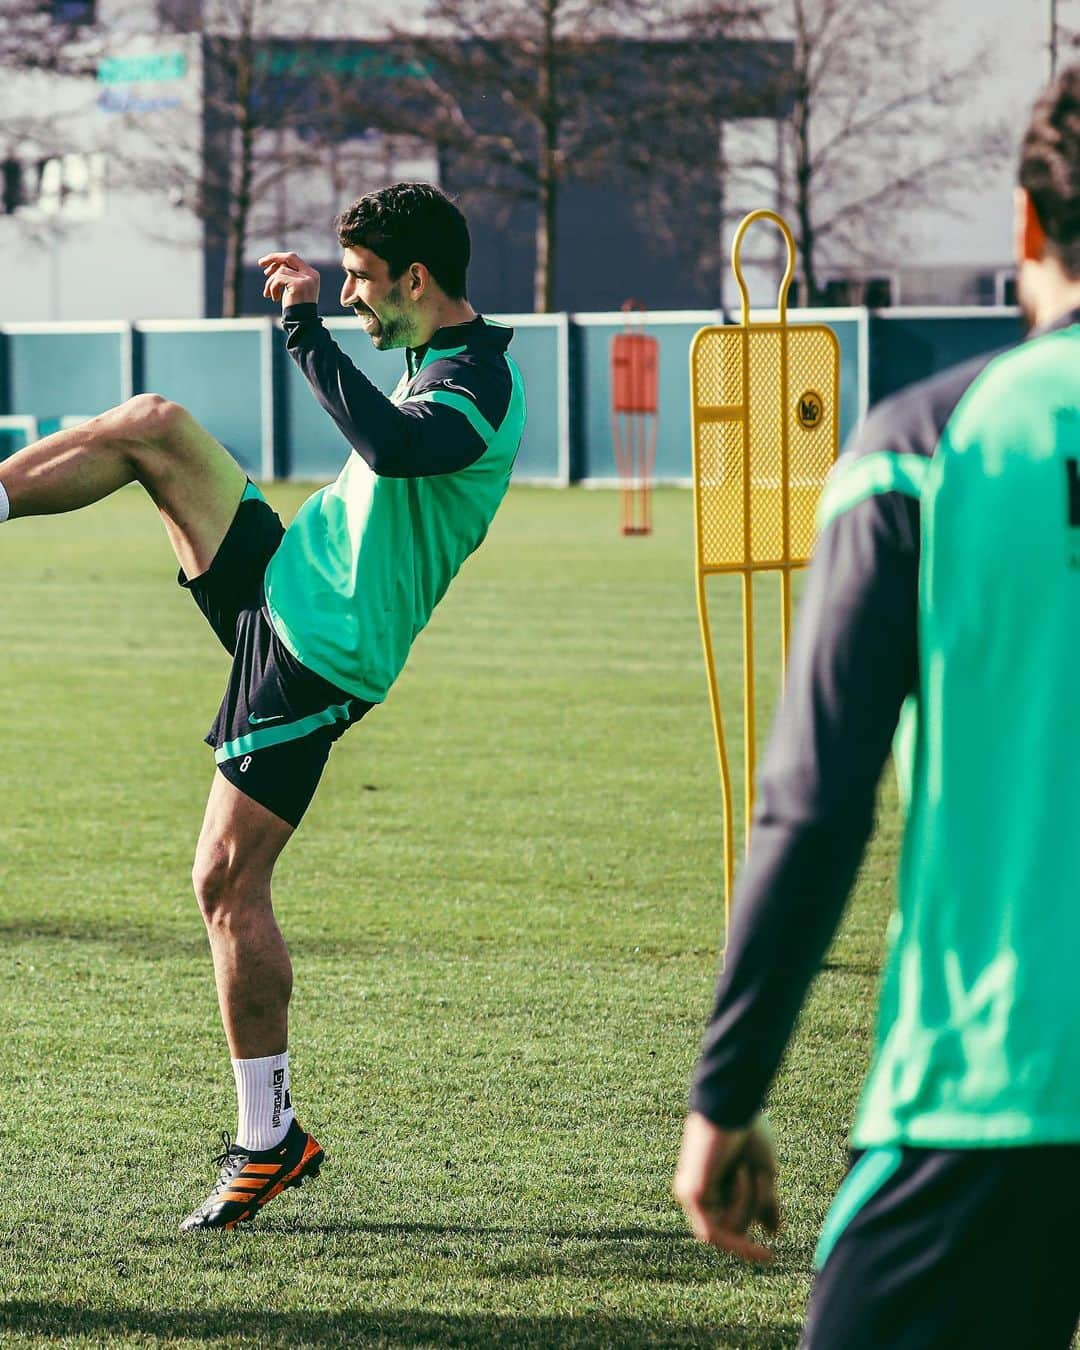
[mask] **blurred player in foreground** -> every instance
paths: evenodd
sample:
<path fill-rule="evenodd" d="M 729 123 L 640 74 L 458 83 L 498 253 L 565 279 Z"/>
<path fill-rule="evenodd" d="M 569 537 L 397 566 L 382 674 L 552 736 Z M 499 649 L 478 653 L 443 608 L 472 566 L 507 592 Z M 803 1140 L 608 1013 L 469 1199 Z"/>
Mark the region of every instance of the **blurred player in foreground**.
<path fill-rule="evenodd" d="M 821 501 L 821 536 L 803 594 L 785 694 L 760 779 L 749 855 L 736 894 L 725 969 L 696 1073 L 674 1187 L 698 1238 L 752 1261 L 770 1254 L 747 1234 L 755 1223 L 774 1233 L 779 1222 L 773 1148 L 758 1115 L 812 978 L 837 927 L 872 826 L 876 786 L 898 726 L 897 760 L 908 803 L 897 907 L 890 929 L 875 1051 L 852 1133 L 853 1163 L 822 1229 L 803 1344 L 813 1350 L 1067 1347 L 1080 1311 L 1080 704 L 1080 66 L 1073 66 L 1039 98 L 1023 143 L 1016 200 L 1015 243 L 1021 304 L 1033 330 L 1021 346 L 910 387 L 877 407 L 835 469 Z"/>
<path fill-rule="evenodd" d="M 287 1014 L 292 985 L 291 962 L 271 905 L 271 876 L 278 857 L 309 806 L 335 739 L 385 697 L 405 662 L 409 648 L 464 560 L 479 545 L 507 488 L 525 419 L 521 374 L 505 352 L 513 333 L 478 316 L 465 298 L 470 236 L 462 213 L 436 187 L 400 183 L 357 200 L 337 221 L 344 277 L 340 303 L 357 314 L 377 349 L 406 348 L 406 372 L 389 400 L 348 361 L 318 318 L 319 275 L 292 252 L 263 257 L 266 296 L 281 301 L 288 349 L 353 450 L 338 480 L 308 499 L 287 529 L 238 464 L 183 408 L 156 394 L 141 395 L 77 427 L 45 438 L 0 464 L 0 519 L 75 510 L 137 480 L 157 505 L 180 566 L 180 577 L 233 659 L 230 683 L 208 739 L 218 764 L 196 853 L 194 884 L 209 936 L 220 1006 L 239 1096 L 236 1141 L 225 1136 L 220 1175 L 209 1196 L 181 1225 L 182 1230 L 232 1228 L 282 1191 L 319 1172 L 323 1151 L 294 1118 L 287 1051 Z"/>

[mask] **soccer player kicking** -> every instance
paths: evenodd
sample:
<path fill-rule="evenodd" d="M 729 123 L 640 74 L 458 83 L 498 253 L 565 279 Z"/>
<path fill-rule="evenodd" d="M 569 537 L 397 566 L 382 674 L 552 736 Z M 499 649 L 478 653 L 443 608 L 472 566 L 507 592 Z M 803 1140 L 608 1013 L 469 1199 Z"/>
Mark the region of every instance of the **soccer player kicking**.
<path fill-rule="evenodd" d="M 220 1175 L 208 1198 L 179 1225 L 185 1231 L 235 1227 L 284 1189 L 318 1173 L 324 1153 L 294 1118 L 287 1053 L 287 1016 L 293 969 L 270 902 L 273 867 L 312 799 L 333 742 L 387 695 L 415 639 L 466 557 L 481 543 L 509 482 L 526 415 L 521 376 L 506 351 L 513 333 L 478 316 L 465 298 L 470 239 L 464 216 L 438 189 L 405 182 L 358 199 L 337 220 L 345 274 L 340 303 L 358 315 L 377 349 L 406 348 L 406 372 L 388 400 L 347 359 L 317 317 L 320 276 L 292 252 L 262 258 L 266 296 L 282 302 L 288 350 L 354 451 L 335 483 L 312 495 L 287 529 L 234 460 L 182 407 L 156 394 L 143 394 L 81 425 L 40 440 L 0 464 L 0 520 L 79 509 L 136 480 L 158 508 L 179 563 L 180 577 L 233 659 L 228 688 L 209 736 L 217 767 L 196 852 L 193 881 L 210 940 L 219 1002 L 238 1092 L 238 1124 L 234 1143 L 225 1135 Z"/>
<path fill-rule="evenodd" d="M 747 1232 L 754 1223 L 774 1232 L 778 1222 L 773 1149 L 758 1113 L 814 973 L 836 929 L 872 825 L 875 789 L 895 731 L 907 809 L 897 911 L 891 924 L 876 1043 L 853 1131 L 853 1163 L 822 1229 L 803 1344 L 809 1350 L 1067 1348 L 1080 1311 L 1080 591 L 1080 66 L 1071 67 L 1039 98 L 1023 143 L 1016 200 L 1016 252 L 1021 303 L 1035 330 L 1019 347 L 913 386 L 877 407 L 838 464 L 821 500 L 820 538 L 804 591 L 784 699 L 761 774 L 749 855 L 738 886 L 726 963 L 694 1081 L 674 1189 L 698 1237 L 752 1261 L 770 1256 Z"/>

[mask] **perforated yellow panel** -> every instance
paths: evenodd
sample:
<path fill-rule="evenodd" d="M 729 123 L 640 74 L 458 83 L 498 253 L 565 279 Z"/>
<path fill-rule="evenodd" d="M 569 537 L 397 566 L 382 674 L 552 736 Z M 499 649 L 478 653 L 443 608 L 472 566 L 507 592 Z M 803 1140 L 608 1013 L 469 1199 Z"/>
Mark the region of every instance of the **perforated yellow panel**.
<path fill-rule="evenodd" d="M 750 550 L 746 561 L 757 566 L 777 565 L 784 561 L 784 518 L 782 498 L 783 464 L 783 404 L 779 396 L 782 372 L 783 334 L 774 331 L 749 329 L 743 335 L 749 346 L 750 387 L 749 412 L 750 517 L 751 521 Z"/>
<path fill-rule="evenodd" d="M 788 357 L 789 423 L 790 549 L 793 562 L 806 562 L 813 551 L 818 503 L 825 479 L 836 459 L 839 441 L 839 352 L 835 334 L 828 328 L 808 325 L 790 327 L 787 332 Z M 812 428 L 803 427 L 799 419 L 800 402 L 808 391 L 821 396 L 821 416 Z"/>
<path fill-rule="evenodd" d="M 752 324 L 702 329 L 693 340 L 691 366 L 694 475 L 699 527 L 699 566 L 708 571 L 781 568 L 806 564 L 812 551 L 818 498 L 838 450 L 839 352 L 834 333 L 822 325 Z"/>
<path fill-rule="evenodd" d="M 741 337 L 735 329 L 716 327 L 702 330 L 697 336 L 694 347 L 694 370 L 695 400 L 704 408 L 742 407 L 743 401 L 743 353 Z"/>
<path fill-rule="evenodd" d="M 743 422 L 739 421 L 704 422 L 699 432 L 696 480 L 702 548 L 711 565 L 729 563 L 745 556 L 744 516 L 744 475 Z"/>

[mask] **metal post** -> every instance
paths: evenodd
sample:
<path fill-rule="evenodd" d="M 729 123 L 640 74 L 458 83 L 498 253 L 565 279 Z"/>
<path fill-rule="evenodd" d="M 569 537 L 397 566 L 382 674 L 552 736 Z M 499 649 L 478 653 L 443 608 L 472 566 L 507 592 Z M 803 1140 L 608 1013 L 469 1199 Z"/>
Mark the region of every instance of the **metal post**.
<path fill-rule="evenodd" d="M 1049 76 L 1051 80 L 1056 76 L 1058 44 L 1057 0 L 1048 0 L 1048 41 L 1049 63 Z"/>
<path fill-rule="evenodd" d="M 717 132 L 716 190 L 717 228 L 722 252 L 726 252 L 726 217 L 727 205 L 724 124 L 721 119 Z M 718 261 L 716 289 L 716 305 L 721 314 L 726 314 L 725 291 L 726 268 Z"/>
<path fill-rule="evenodd" d="M 775 122 L 776 142 L 776 178 L 775 208 L 776 215 L 783 216 L 786 210 L 785 157 L 785 139 L 786 121 L 778 117 Z M 786 242 L 782 234 L 777 234 L 777 244 L 776 273 L 778 287 L 782 286 L 787 262 Z M 805 304 L 810 302 L 804 296 L 796 296 Z"/>

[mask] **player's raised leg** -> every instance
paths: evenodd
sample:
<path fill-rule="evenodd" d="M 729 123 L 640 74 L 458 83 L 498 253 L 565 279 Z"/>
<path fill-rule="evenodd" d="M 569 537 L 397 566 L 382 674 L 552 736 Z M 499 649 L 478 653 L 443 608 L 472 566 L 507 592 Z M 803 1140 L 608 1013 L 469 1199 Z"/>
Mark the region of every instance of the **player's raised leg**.
<path fill-rule="evenodd" d="M 298 1125 L 292 1109 L 287 1047 L 287 1017 L 292 985 L 292 963 L 271 906 L 271 877 L 278 857 L 294 831 L 292 826 L 243 793 L 218 772 L 211 787 L 192 877 L 210 942 L 220 1009 L 230 1050 L 238 1094 L 238 1125 L 234 1143 L 226 1140 L 218 1180 L 205 1202 L 180 1225 L 183 1230 L 230 1228 L 246 1220 L 282 1190 L 318 1173 L 324 1155 L 317 1142 Z"/>
<path fill-rule="evenodd" d="M 131 482 L 140 482 L 158 507 L 181 567 L 190 578 L 207 570 L 235 514 L 246 484 L 246 475 L 232 457 L 182 406 L 156 394 L 141 394 L 73 428 L 62 430 L 32 444 L 0 464 L 0 519 L 69 512 L 91 504 Z"/>

